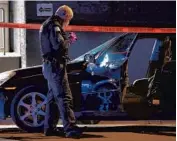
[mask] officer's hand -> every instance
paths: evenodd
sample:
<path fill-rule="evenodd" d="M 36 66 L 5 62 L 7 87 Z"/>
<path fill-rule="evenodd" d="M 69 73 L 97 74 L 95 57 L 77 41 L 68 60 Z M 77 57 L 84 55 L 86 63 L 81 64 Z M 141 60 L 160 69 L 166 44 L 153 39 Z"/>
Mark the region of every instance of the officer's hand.
<path fill-rule="evenodd" d="M 70 32 L 69 37 L 68 36 L 70 44 L 75 42 L 77 39 L 77 37 L 75 33 L 74 32 Z"/>

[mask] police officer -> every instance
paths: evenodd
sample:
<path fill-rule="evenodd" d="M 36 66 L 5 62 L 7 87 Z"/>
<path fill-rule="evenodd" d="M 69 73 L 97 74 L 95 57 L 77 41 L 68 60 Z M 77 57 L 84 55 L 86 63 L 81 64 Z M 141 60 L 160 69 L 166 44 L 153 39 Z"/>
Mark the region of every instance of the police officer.
<path fill-rule="evenodd" d="M 79 138 L 83 131 L 76 126 L 76 121 L 72 107 L 72 96 L 68 81 L 68 78 L 66 70 L 66 65 L 68 57 L 68 46 L 75 41 L 76 37 L 75 35 L 70 35 L 72 36 L 67 37 L 65 32 L 64 29 L 69 23 L 70 21 L 73 17 L 73 12 L 71 8 L 65 5 L 64 5 L 60 7 L 59 7 L 53 16 L 52 16 L 45 21 L 42 25 L 40 29 L 39 35 L 40 39 L 40 44 L 43 61 L 43 74 L 45 78 L 48 82 L 48 87 L 49 91 L 47 95 L 46 113 L 44 125 L 44 133 L 47 137 L 48 136 L 52 135 L 57 132 L 55 127 L 52 123 L 52 117 L 50 113 L 50 106 L 52 99 L 54 99 L 58 107 L 63 124 L 65 135 L 66 137 L 70 138 Z"/>

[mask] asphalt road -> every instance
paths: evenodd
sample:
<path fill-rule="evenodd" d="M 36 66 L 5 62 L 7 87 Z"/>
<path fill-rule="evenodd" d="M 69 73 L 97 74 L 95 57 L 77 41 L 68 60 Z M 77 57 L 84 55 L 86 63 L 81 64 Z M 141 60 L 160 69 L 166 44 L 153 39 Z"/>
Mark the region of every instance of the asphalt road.
<path fill-rule="evenodd" d="M 174 133 L 163 133 L 159 134 L 151 133 L 142 133 L 124 132 L 88 132 L 84 133 L 81 139 L 81 140 L 88 141 L 127 141 L 175 141 L 176 139 L 176 134 Z M 77 140 L 75 139 L 68 139 L 60 137 L 54 136 L 50 137 L 46 137 L 42 134 L 37 133 L 35 134 L 26 133 L 12 132 L 8 132 L 10 133 L 5 133 L 1 134 L 0 132 L 0 139 L 1 141 L 5 140 L 9 140 L 28 141 L 60 141 Z"/>
<path fill-rule="evenodd" d="M 176 121 L 126 121 L 122 122 L 112 121 L 107 122 L 103 121 L 98 126 L 89 126 L 88 128 L 80 140 L 87 141 L 175 141 L 176 139 Z M 77 140 L 75 139 L 68 139 L 61 137 L 53 136 L 49 137 L 45 137 L 42 133 L 27 133 L 16 128 L 15 130 L 5 129 L 6 130 L 2 129 L 0 131 L 0 141 L 15 141 L 13 140 L 20 141 L 68 141 Z M 1 127 L 3 126 L 2 124 Z"/>

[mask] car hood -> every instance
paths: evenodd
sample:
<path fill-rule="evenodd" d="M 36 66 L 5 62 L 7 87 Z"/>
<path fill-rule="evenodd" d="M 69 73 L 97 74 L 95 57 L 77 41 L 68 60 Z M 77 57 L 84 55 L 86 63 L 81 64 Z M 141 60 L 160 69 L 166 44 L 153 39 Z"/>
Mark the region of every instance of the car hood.
<path fill-rule="evenodd" d="M 35 75 L 38 74 L 42 74 L 42 65 L 37 65 L 39 66 L 34 66 L 23 68 L 16 69 L 12 70 L 11 71 L 15 72 L 18 77 L 29 76 Z"/>
<path fill-rule="evenodd" d="M 25 77 L 31 76 L 42 75 L 42 65 L 36 65 L 38 66 L 33 66 L 29 67 L 16 69 L 4 72 L 2 73 L 11 72 L 15 72 L 15 75 L 12 77 L 15 79 Z M 77 63 L 68 63 L 68 66 L 72 65 L 72 66 L 76 64 Z M 77 64 L 79 63 L 78 61 Z"/>

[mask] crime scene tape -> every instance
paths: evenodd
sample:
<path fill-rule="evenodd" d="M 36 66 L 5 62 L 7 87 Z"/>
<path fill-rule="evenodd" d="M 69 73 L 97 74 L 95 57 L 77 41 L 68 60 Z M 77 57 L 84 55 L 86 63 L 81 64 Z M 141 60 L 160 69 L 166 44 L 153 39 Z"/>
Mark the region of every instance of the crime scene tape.
<path fill-rule="evenodd" d="M 117 27 L 111 26 L 88 26 L 74 25 L 70 25 L 65 29 L 66 31 L 89 32 L 121 32 L 142 33 L 176 33 L 176 28 L 158 28 L 142 27 L 121 27 L 115 26 Z M 41 24 L 31 24 L 15 23 L 8 23 L 0 22 L 0 27 L 3 28 L 21 28 L 37 30 L 40 29 Z"/>

